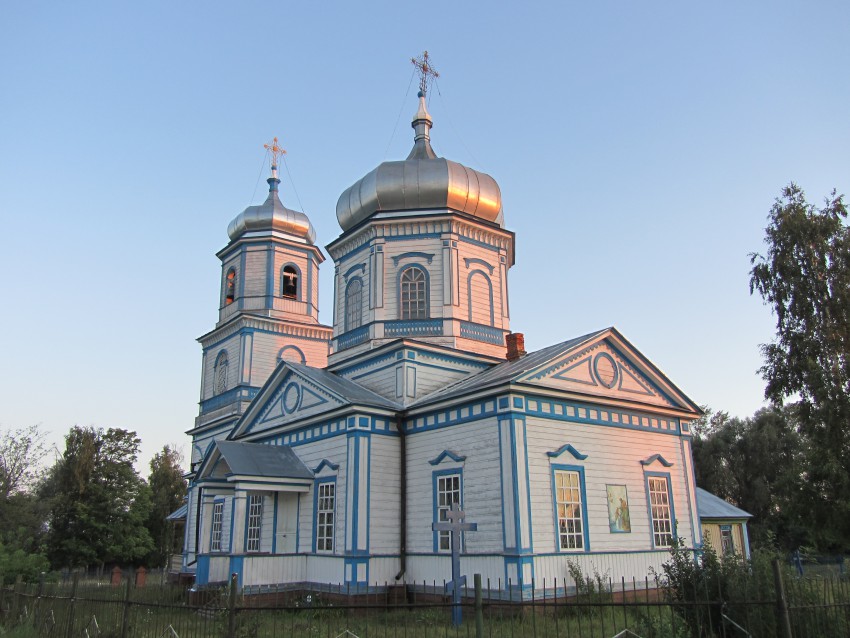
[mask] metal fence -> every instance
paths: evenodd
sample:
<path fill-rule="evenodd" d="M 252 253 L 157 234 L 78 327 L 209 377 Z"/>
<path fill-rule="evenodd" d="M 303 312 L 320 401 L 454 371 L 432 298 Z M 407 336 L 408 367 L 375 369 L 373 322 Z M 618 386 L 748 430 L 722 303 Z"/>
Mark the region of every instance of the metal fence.
<path fill-rule="evenodd" d="M 473 585 L 464 589 L 460 607 L 464 620 L 458 625 L 452 624 L 452 603 L 443 583 L 410 583 L 380 587 L 312 586 L 263 587 L 240 591 L 234 578 L 228 586 L 197 590 L 165 585 L 132 586 L 129 579 L 116 586 L 74 578 L 71 582 L 18 583 L 0 589 L 1 628 L 15 636 L 48 636 L 58 638 L 246 638 L 261 637 L 360 638 L 393 636 L 535 638 L 539 636 L 647 638 L 774 636 L 789 638 L 850 636 L 850 582 L 842 578 L 800 579 L 781 571 L 777 562 L 772 578 L 752 574 L 734 587 L 714 587 L 707 582 L 676 590 L 657 580 L 611 582 L 598 577 L 581 582 L 541 582 L 521 589 L 521 602 L 510 583 L 484 581 L 476 577 Z"/>

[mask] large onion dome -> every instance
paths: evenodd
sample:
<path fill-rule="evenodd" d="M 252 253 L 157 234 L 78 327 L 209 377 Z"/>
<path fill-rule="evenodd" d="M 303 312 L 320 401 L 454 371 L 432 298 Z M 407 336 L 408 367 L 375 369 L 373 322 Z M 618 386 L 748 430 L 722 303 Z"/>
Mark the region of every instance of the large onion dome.
<path fill-rule="evenodd" d="M 228 227 L 228 234 L 231 240 L 235 240 L 244 234 L 260 231 L 277 231 L 285 233 L 310 245 L 315 245 L 316 232 L 308 217 L 303 213 L 286 208 L 282 203 L 278 194 L 278 186 L 280 182 L 277 176 L 277 167 L 272 165 L 272 176 L 266 181 L 269 185 L 269 195 L 263 204 L 250 206 L 232 220 Z"/>
<path fill-rule="evenodd" d="M 337 203 L 337 218 L 343 230 L 348 230 L 377 212 L 448 208 L 503 226 L 503 217 L 500 188 L 492 177 L 452 161 L 437 157 L 430 144 L 429 131 L 433 124 L 426 107 L 424 92 L 419 92 L 419 108 L 412 121 L 415 132 L 414 147 L 405 161 L 385 161 L 343 192 Z"/>

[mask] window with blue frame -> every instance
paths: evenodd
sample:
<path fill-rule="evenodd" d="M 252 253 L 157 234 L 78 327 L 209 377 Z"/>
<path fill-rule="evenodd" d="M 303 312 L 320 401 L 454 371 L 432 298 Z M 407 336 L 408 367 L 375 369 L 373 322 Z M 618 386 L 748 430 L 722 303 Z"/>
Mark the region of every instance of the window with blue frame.
<path fill-rule="evenodd" d="M 333 552 L 334 548 L 335 504 L 335 482 L 331 481 L 322 482 L 317 485 L 316 508 L 316 552 Z"/>
<path fill-rule="evenodd" d="M 570 466 L 553 466 L 553 475 L 552 480 L 556 529 L 556 546 L 559 551 L 588 551 L 587 509 L 585 499 L 584 472 L 583 468 Z"/>
<path fill-rule="evenodd" d="M 226 274 L 225 279 L 225 305 L 228 305 L 234 302 L 236 293 L 236 288 L 237 280 L 236 271 L 234 268 L 230 268 Z"/>
<path fill-rule="evenodd" d="M 435 486 L 436 518 L 440 523 L 449 520 L 447 515 L 454 503 L 461 504 L 461 487 L 462 483 L 460 471 L 456 473 L 441 474 L 435 475 Z M 436 532 L 436 545 L 438 551 L 451 551 L 451 533 L 447 531 Z"/>
<path fill-rule="evenodd" d="M 345 297 L 345 331 L 352 330 L 362 325 L 362 289 L 363 287 L 361 278 L 355 278 L 349 282 L 346 288 Z"/>
<path fill-rule="evenodd" d="M 400 277 L 399 292 L 400 296 L 399 303 L 399 317 L 403 320 L 428 318 L 428 280 L 425 271 L 416 265 L 404 269 Z"/>
<path fill-rule="evenodd" d="M 224 503 L 221 501 L 216 501 L 213 506 L 211 532 L 210 552 L 220 552 L 222 549 L 222 524 Z"/>
<path fill-rule="evenodd" d="M 647 491 L 652 525 L 653 543 L 656 548 L 670 547 L 673 545 L 674 527 L 674 522 L 672 510 L 672 500 L 670 491 L 669 480 L 668 476 L 647 476 Z"/>
<path fill-rule="evenodd" d="M 263 503 L 263 498 L 261 494 L 250 494 L 248 506 L 248 519 L 246 541 L 246 552 L 259 552 L 261 547 L 261 534 Z"/>

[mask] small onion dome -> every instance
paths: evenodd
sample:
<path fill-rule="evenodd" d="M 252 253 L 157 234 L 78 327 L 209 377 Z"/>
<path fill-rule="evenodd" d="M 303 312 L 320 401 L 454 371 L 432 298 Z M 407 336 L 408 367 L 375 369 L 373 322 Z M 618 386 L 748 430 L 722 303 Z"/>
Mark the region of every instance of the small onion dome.
<path fill-rule="evenodd" d="M 500 188 L 492 177 L 436 155 L 431 147 L 429 131 L 433 123 L 426 107 L 424 93 L 419 93 L 419 109 L 411 122 L 416 134 L 414 146 L 406 160 L 384 162 L 343 192 L 337 203 L 337 218 L 344 232 L 348 230 L 377 212 L 445 208 L 449 208 L 503 226 L 503 216 Z"/>
<path fill-rule="evenodd" d="M 266 231 L 280 231 L 303 241 L 310 245 L 314 245 L 316 238 L 316 232 L 308 217 L 303 213 L 288 209 L 282 203 L 278 194 L 278 186 L 280 182 L 276 175 L 277 171 L 275 166 L 272 167 L 273 176 L 267 180 L 269 187 L 269 194 L 264 204 L 248 207 L 229 224 L 227 232 L 231 240 L 235 240 L 247 232 Z"/>

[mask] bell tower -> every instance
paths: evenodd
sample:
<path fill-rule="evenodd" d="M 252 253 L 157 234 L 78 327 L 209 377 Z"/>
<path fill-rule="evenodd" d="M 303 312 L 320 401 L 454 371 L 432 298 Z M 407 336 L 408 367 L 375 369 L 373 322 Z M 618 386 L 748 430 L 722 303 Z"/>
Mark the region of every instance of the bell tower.
<path fill-rule="evenodd" d="M 216 254 L 221 263 L 218 321 L 213 330 L 199 338 L 203 351 L 200 409 L 192 434 L 202 437 L 208 432 L 212 439 L 225 432 L 244 411 L 280 361 L 285 360 L 322 368 L 326 366 L 331 328 L 320 324 L 318 318 L 318 301 L 319 267 L 325 258 L 315 243 L 316 232 L 306 214 L 284 207 L 279 196 L 278 162 L 285 152 L 275 139 L 264 147 L 271 153 L 272 161 L 268 196 L 262 204 L 247 207 L 228 226 L 229 243 Z M 203 451 L 193 449 L 192 461 L 194 466 Z"/>

